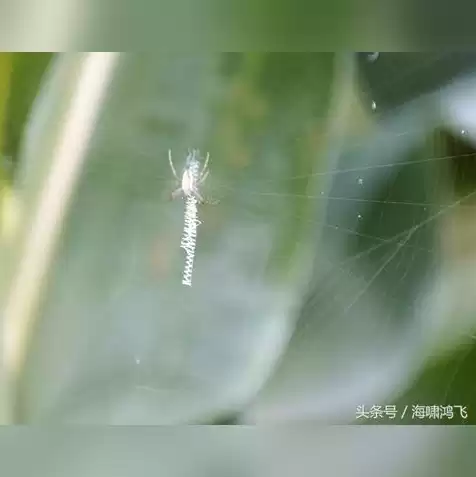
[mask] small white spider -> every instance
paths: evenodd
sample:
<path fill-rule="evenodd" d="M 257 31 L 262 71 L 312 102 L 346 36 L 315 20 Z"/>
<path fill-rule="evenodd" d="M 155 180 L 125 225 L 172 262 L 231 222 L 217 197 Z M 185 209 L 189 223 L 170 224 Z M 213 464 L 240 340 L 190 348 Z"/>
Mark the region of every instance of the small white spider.
<path fill-rule="evenodd" d="M 197 188 L 205 181 L 209 173 L 208 167 L 209 156 L 208 152 L 204 164 L 200 172 L 200 158 L 198 149 L 189 150 L 186 161 L 181 180 L 178 176 L 173 164 L 171 150 L 169 149 L 168 153 L 170 166 L 173 174 L 178 183 L 179 187 L 171 193 L 171 200 L 181 196 L 185 198 L 194 197 L 198 200 L 200 204 L 211 203 L 218 203 L 215 201 L 208 201 L 203 198 Z"/>

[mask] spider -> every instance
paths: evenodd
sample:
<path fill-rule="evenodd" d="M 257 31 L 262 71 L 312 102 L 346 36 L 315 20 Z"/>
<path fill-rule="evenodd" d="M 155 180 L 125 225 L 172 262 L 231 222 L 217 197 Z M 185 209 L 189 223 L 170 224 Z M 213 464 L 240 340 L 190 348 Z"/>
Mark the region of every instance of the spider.
<path fill-rule="evenodd" d="M 180 186 L 176 190 L 172 192 L 171 197 L 172 200 L 181 196 L 185 198 L 194 197 L 197 199 L 200 204 L 210 203 L 211 204 L 218 203 L 215 201 L 205 200 L 201 195 L 198 189 L 199 186 L 205 181 L 209 174 L 208 166 L 209 154 L 207 154 L 204 165 L 200 172 L 199 171 L 200 166 L 199 153 L 198 149 L 189 150 L 186 160 L 185 166 L 182 174 L 182 178 L 180 179 L 177 174 L 173 164 L 171 150 L 169 149 L 168 153 L 170 166 L 174 176 Z"/>

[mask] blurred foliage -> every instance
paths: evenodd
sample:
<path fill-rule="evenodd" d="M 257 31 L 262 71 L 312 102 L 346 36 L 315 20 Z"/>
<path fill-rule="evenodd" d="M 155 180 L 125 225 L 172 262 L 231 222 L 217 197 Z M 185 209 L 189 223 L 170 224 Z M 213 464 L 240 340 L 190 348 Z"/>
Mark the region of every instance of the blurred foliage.
<path fill-rule="evenodd" d="M 11 86 L 8 99 L 8 114 L 4 125 L 5 131 L 4 154 L 11 156 L 15 162 L 18 157 L 19 149 L 24 127 L 31 109 L 33 102 L 37 96 L 41 81 L 48 65 L 53 57 L 53 53 L 16 53 L 10 55 L 11 80 L 10 81 Z"/>
<path fill-rule="evenodd" d="M 5 156 L 10 157 L 10 162 L 15 161 L 18 157 L 19 148 L 24 126 L 27 120 L 34 100 L 37 95 L 42 77 L 53 55 L 52 53 L 1 53 L 0 58 L 0 149 L 3 157 L 2 166 L 3 174 L 9 166 L 5 164 Z"/>
<path fill-rule="evenodd" d="M 238 55 L 164 56 L 157 62 L 149 55 L 125 55 L 98 126 L 81 182 L 63 229 L 61 244 L 51 270 L 48 291 L 37 314 L 34 336 L 16 402 L 18 420 L 61 419 L 73 411 L 73 422 L 105 422 L 112 392 L 119 398 L 112 422 L 155 423 L 197 419 L 233 409 L 255 391 L 285 345 L 293 308 L 310 267 L 306 258 L 313 248 L 312 238 L 297 227 L 286 194 L 265 196 L 260 188 L 264 180 L 275 186 L 292 174 L 317 170 L 324 165 L 318 151 L 326 142 L 311 140 L 325 124 L 333 72 L 333 54 Z M 202 210 L 204 226 L 200 228 L 199 251 L 192 290 L 184 290 L 179 281 L 183 264 L 178 242 L 182 221 L 180 204 L 163 201 L 173 184 L 166 159 L 169 146 L 179 156 L 192 144 L 212 151 L 211 174 L 204 191 L 219 198 L 221 206 Z M 37 134 L 30 143 L 23 173 L 27 183 L 39 187 L 31 177 L 38 169 L 25 166 L 35 160 L 48 164 L 47 134 Z M 58 119 L 53 106 L 59 93 L 50 87 L 35 113 L 52 132 Z M 291 188 L 291 196 L 300 190 L 304 197 L 310 179 Z M 314 213 L 309 203 L 301 212 L 300 222 L 311 218 Z M 270 271 L 276 258 L 288 260 L 278 273 Z M 299 244 L 299 254 L 281 244 L 285 236 L 289 245 Z M 130 408 L 130 398 L 142 404 Z M 51 409 L 51 400 L 63 402 Z"/>
<path fill-rule="evenodd" d="M 5 156 L 5 148 L 4 148 L 7 111 L 7 105 L 10 95 L 10 86 L 12 66 L 12 53 L 2 53 L 0 56 L 0 151 L 2 159 L 0 165 L 0 188 L 3 189 L 5 185 L 5 180 L 6 168 L 4 156 Z"/>
<path fill-rule="evenodd" d="M 286 419 L 316 419 L 329 422 L 353 422 L 356 404 L 405 404 L 410 401 L 435 401 L 458 405 L 475 401 L 470 384 L 474 352 L 465 350 L 464 363 L 454 348 L 475 326 L 476 304 L 469 298 L 462 312 L 457 306 L 461 299 L 451 280 L 471 283 L 472 276 L 446 243 L 455 216 L 465 209 L 456 202 L 474 193 L 474 146 L 469 137 L 458 138 L 445 121 L 446 110 L 436 112 L 442 92 L 437 87 L 450 78 L 474 71 L 466 57 L 445 65 L 437 55 L 392 58 L 384 54 L 374 65 L 362 57 L 347 70 L 339 65 L 344 53 L 236 53 L 199 55 L 123 54 L 88 152 L 71 208 L 65 218 L 41 305 L 33 311 L 35 324 L 27 358 L 15 396 L 15 421 L 119 424 L 208 423 L 224 424 Z M 34 199 L 51 172 L 50 153 L 60 137 L 66 106 L 80 79 L 75 55 L 12 54 L 0 57 L 0 114 L 3 150 L 13 157 L 28 186 L 19 199 L 33 202 L 25 215 L 24 233 L 28 235 Z M 180 285 L 183 257 L 179 246 L 183 217 L 182 203 L 165 201 L 174 185 L 166 157 L 170 147 L 178 170 L 188 146 L 211 151 L 210 175 L 203 187 L 205 195 L 221 200 L 217 207 L 202 207 L 192 289 Z M 20 241 L 11 255 L 15 267 L 22 251 Z M 457 228 L 453 236 L 472 237 L 470 229 Z M 25 125 L 36 125 L 35 134 L 24 135 Z M 449 356 L 440 356 L 440 343 L 446 343 Z M 41 80 L 51 61 L 49 81 Z M 361 133 L 350 139 L 349 130 Z M 457 382 L 451 376 L 459 369 Z"/>
<path fill-rule="evenodd" d="M 11 227 L 12 216 L 15 212 L 12 203 L 16 198 L 12 196 L 11 185 L 15 165 L 18 160 L 21 139 L 31 109 L 38 92 L 43 74 L 53 55 L 52 53 L 0 53 L 0 191 L 0 198 L 1 208 L 0 223 L 3 229 Z"/>

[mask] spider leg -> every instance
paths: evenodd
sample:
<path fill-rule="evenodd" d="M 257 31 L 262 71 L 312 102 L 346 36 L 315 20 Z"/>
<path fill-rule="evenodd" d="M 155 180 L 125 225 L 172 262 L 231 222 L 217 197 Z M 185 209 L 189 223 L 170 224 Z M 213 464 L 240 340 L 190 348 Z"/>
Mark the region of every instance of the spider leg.
<path fill-rule="evenodd" d="M 201 195 L 195 188 L 193 191 L 194 196 L 196 197 L 200 204 L 205 204 L 206 202 L 204 198 Z"/>
<path fill-rule="evenodd" d="M 180 180 L 177 175 L 176 171 L 173 165 L 172 158 L 171 150 L 169 149 L 168 153 L 169 161 L 170 166 L 174 176 L 177 180 L 178 181 L 180 182 Z"/>
<path fill-rule="evenodd" d="M 183 194 L 183 191 L 181 187 L 172 192 L 170 196 L 170 200 L 174 200 L 175 199 Z"/>
<path fill-rule="evenodd" d="M 207 167 L 209 160 L 209 153 L 207 153 L 206 159 L 203 167 L 200 173 L 200 180 L 202 183 L 202 177 L 203 177 Z M 208 172 L 207 173 L 208 175 Z"/>
<path fill-rule="evenodd" d="M 205 204 L 208 205 L 216 205 L 220 202 L 218 200 L 210 199 L 204 199 L 199 192 L 195 189 L 194 188 L 193 193 L 199 202 L 201 206 Z"/>
<path fill-rule="evenodd" d="M 208 176 L 209 174 L 209 170 L 208 170 L 204 173 L 206 174 L 201 175 L 198 181 L 198 184 L 200 184 L 204 182 Z"/>

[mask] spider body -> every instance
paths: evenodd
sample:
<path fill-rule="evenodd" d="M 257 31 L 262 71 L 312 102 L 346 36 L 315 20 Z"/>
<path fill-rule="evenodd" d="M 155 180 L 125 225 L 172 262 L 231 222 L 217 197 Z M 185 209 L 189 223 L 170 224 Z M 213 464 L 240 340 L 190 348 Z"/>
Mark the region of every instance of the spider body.
<path fill-rule="evenodd" d="M 189 151 L 186 160 L 185 166 L 182 173 L 181 179 L 177 174 L 173 164 L 171 150 L 169 150 L 169 163 L 174 176 L 180 186 L 171 194 L 171 200 L 181 196 L 181 197 L 185 198 L 195 197 L 201 205 L 208 202 L 200 195 L 199 186 L 205 181 L 209 173 L 208 167 L 209 155 L 208 152 L 203 167 L 200 171 L 200 161 L 199 150 L 195 149 Z"/>

